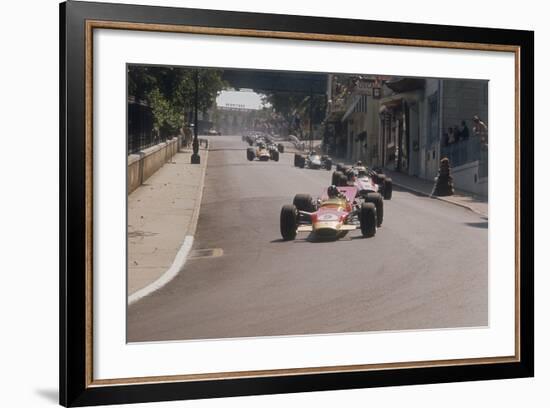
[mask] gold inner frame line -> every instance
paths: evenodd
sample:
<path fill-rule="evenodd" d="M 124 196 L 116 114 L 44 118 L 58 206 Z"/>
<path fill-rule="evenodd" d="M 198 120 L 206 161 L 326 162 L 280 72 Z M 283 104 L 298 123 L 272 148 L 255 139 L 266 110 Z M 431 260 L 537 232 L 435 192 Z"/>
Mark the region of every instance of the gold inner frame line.
<path fill-rule="evenodd" d="M 429 367 L 454 366 L 481 364 L 511 363 L 520 361 L 520 203 L 520 47 L 514 45 L 438 41 L 432 40 L 400 39 L 392 38 L 260 30 L 138 23 L 96 20 L 87 20 L 85 27 L 85 107 L 85 162 L 85 189 L 86 205 L 85 248 L 86 259 L 85 263 L 86 307 L 85 383 L 86 387 L 191 381 L 200 381 L 273 376 L 285 376 L 310 374 L 348 372 Z M 178 375 L 106 379 L 93 379 L 93 372 L 93 33 L 93 29 L 113 29 L 139 31 L 180 33 L 227 36 L 284 39 L 384 45 L 457 49 L 504 52 L 513 52 L 515 57 L 515 243 L 515 352 L 514 356 L 489 357 L 390 363 L 296 368 Z"/>

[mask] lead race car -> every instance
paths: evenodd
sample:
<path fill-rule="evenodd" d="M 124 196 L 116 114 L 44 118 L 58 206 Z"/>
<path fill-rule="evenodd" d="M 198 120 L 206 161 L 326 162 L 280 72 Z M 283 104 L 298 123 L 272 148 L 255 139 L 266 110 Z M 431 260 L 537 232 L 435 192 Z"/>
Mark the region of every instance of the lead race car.
<path fill-rule="evenodd" d="M 345 236 L 348 232 L 359 228 L 364 237 L 373 237 L 376 233 L 376 228 L 382 224 L 378 219 L 376 204 L 365 200 L 357 200 L 357 188 L 352 186 L 346 187 L 337 187 L 333 185 L 323 191 L 320 197 L 315 202 L 309 194 L 298 194 L 294 197 L 293 204 L 282 206 L 280 217 L 280 229 L 283 240 L 294 240 L 298 232 L 309 232 L 320 238 L 327 238 L 338 239 Z"/>
<path fill-rule="evenodd" d="M 319 169 L 323 168 L 329 171 L 332 169 L 332 161 L 329 156 L 324 155 L 320 155 L 312 151 L 305 156 L 300 154 L 295 154 L 294 159 L 294 166 L 296 167 L 314 169 Z"/>
<path fill-rule="evenodd" d="M 332 176 L 332 184 L 339 186 L 345 186 L 352 185 L 358 188 L 358 196 L 364 196 L 371 193 L 380 193 L 385 200 L 391 200 L 392 197 L 393 185 L 392 179 L 382 173 L 364 166 L 360 162 L 354 166 L 346 166 L 339 164 L 337 165 L 337 169 Z"/>

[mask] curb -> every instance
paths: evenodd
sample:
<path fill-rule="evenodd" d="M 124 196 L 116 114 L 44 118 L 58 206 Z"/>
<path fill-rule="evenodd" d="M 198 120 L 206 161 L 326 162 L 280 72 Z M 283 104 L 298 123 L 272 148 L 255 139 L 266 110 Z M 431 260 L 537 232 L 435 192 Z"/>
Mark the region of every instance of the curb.
<path fill-rule="evenodd" d="M 202 174 L 198 189 L 199 189 L 197 200 L 192 217 L 182 243 L 170 267 L 160 276 L 152 282 L 128 296 L 127 301 L 128 306 L 153 293 L 164 286 L 176 277 L 183 268 L 194 243 L 194 235 L 198 223 L 204 188 L 208 159 L 208 153 L 209 149 L 204 149 L 204 170 Z"/>
<path fill-rule="evenodd" d="M 448 203 L 453 205 L 458 206 L 473 212 L 483 217 L 487 217 L 488 215 L 481 212 L 466 204 L 450 200 L 444 197 L 435 196 L 427 193 L 423 191 L 417 190 L 408 186 L 398 183 L 397 184 L 394 180 L 393 184 L 401 188 L 423 196 L 427 197 Z"/>
<path fill-rule="evenodd" d="M 196 205 L 188 228 L 187 235 L 194 235 L 197 227 L 199 214 L 200 214 L 200 209 L 202 202 L 203 193 L 204 191 L 205 179 L 207 168 L 210 145 L 209 142 L 209 147 L 204 150 L 205 154 L 204 161 L 204 170 L 201 176 L 201 180 L 199 186 L 199 192 L 197 200 L 197 205 Z"/>
<path fill-rule="evenodd" d="M 187 235 L 185 238 L 172 263 L 168 270 L 152 282 L 128 296 L 127 302 L 128 306 L 151 294 L 164 286 L 179 274 L 179 272 L 185 263 L 193 244 L 194 238 L 193 236 Z"/>

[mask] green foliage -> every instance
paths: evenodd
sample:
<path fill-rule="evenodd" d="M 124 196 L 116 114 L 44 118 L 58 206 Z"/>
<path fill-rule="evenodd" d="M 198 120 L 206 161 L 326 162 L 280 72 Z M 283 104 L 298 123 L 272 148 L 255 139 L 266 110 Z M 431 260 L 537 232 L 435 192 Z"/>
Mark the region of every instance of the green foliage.
<path fill-rule="evenodd" d="M 178 132 L 184 123 L 185 113 L 193 110 L 195 106 L 195 89 L 198 84 L 198 110 L 204 113 L 212 106 L 219 91 L 226 85 L 222 79 L 222 70 L 215 69 L 139 66 L 130 66 L 128 70 L 128 94 L 139 100 L 145 100 L 152 108 L 155 128 L 163 135 L 170 135 Z"/>
<path fill-rule="evenodd" d="M 158 88 L 154 88 L 148 95 L 148 101 L 152 109 L 153 114 L 154 126 L 158 130 L 161 135 L 168 135 L 175 132 L 183 124 L 183 112 L 175 108 L 165 96 L 161 92 Z"/>
<path fill-rule="evenodd" d="M 318 124 L 323 120 L 324 114 L 326 107 L 325 95 L 309 95 L 302 93 L 278 92 L 266 92 L 265 91 L 264 103 L 269 103 L 277 113 L 283 117 L 289 126 L 291 125 L 294 115 L 297 114 L 303 119 L 310 118 L 310 112 L 313 118 L 313 123 Z"/>

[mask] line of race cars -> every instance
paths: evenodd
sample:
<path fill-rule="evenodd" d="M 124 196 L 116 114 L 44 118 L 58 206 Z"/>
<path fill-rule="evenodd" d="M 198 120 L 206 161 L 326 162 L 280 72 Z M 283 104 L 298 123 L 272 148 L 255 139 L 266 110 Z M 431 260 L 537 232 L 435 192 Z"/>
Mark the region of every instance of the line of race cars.
<path fill-rule="evenodd" d="M 338 239 L 343 237 L 350 231 L 359 229 L 364 237 L 374 237 L 377 229 L 381 227 L 384 219 L 384 200 L 391 200 L 393 188 L 392 180 L 381 172 L 363 166 L 361 162 L 357 162 L 354 166 L 337 165 L 337 169 L 332 175 L 332 185 L 322 191 L 319 197 L 314 199 L 308 194 L 297 194 L 294 198 L 293 203 L 282 207 L 280 215 L 280 229 L 283 240 L 294 240 L 299 232 L 308 232 L 321 239 Z"/>
<path fill-rule="evenodd" d="M 330 187 L 324 189 L 315 200 L 310 194 L 296 194 L 292 203 L 282 207 L 280 215 L 280 230 L 283 241 L 294 240 L 299 232 L 307 232 L 319 239 L 338 239 L 344 237 L 350 231 L 360 229 L 362 235 L 367 238 L 375 236 L 377 228 L 382 227 L 384 216 L 384 200 L 391 200 L 393 188 L 392 179 L 388 177 L 379 169 L 372 169 L 359 162 L 351 166 L 338 163 L 332 175 Z M 270 136 L 259 134 L 247 134 L 241 138 L 249 144 L 247 151 L 247 158 L 250 162 L 255 159 L 262 161 L 274 160 L 279 162 L 279 154 L 284 151 L 282 144 L 276 145 Z M 297 153 L 294 156 L 294 166 L 301 168 L 332 170 L 333 160 L 328 156 L 311 151 L 305 155 Z"/>

